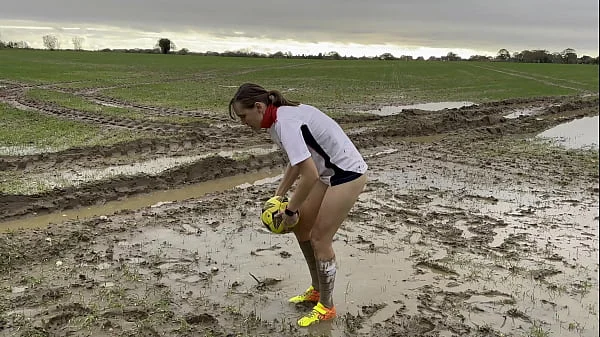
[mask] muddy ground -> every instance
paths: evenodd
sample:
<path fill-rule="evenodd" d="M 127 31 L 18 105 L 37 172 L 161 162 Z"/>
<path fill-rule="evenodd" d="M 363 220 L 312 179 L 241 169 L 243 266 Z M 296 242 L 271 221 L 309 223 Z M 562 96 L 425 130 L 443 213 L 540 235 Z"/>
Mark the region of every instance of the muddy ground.
<path fill-rule="evenodd" d="M 339 265 L 334 298 L 340 316 L 333 322 L 306 329 L 297 328 L 294 321 L 310 308 L 288 304 L 285 299 L 305 289 L 310 281 L 300 250 L 292 235 L 271 235 L 261 227 L 258 215 L 261 206 L 274 190 L 285 158 L 271 149 L 266 134 L 255 134 L 220 117 L 201 120 L 213 127 L 137 124 L 141 122 L 110 120 L 24 98 L 25 85 L 6 81 L 0 91 L 0 101 L 56 116 L 119 128 L 157 127 L 156 134 L 173 132 L 168 140 L 147 139 L 110 147 L 70 149 L 62 152 L 0 157 L 0 168 L 24 179 L 36 179 L 49 172 L 78 172 L 195 155 L 199 158 L 152 174 L 141 172 L 100 180 L 90 179 L 38 194 L 0 195 L 0 262 L 0 336 L 508 336 L 598 336 L 598 150 L 566 150 L 531 139 L 537 133 L 575 118 L 598 115 L 598 97 L 547 97 L 510 100 L 435 112 L 412 110 L 391 117 L 356 114 L 336 118 L 350 134 L 370 165 L 368 185 L 337 235 L 334 244 Z M 185 187 L 203 189 L 203 183 L 248 174 L 250 182 L 257 172 L 267 178 L 252 184 L 236 183 L 201 196 L 166 202 L 150 202 L 143 208 L 19 230 L 15 223 L 29 227 L 42 214 L 95 207 L 113 201 L 126 203 L 133 195 Z M 196 112 L 163 109 L 112 100 L 92 91 L 84 91 L 82 97 L 156 113 L 191 116 Z M 503 117 L 525 108 L 536 112 L 532 116 Z"/>

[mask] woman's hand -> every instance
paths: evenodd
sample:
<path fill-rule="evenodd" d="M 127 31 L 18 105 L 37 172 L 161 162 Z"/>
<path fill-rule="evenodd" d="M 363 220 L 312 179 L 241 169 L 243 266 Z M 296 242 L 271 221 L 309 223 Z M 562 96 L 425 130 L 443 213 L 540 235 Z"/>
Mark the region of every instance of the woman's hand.
<path fill-rule="evenodd" d="M 282 224 L 286 229 L 290 229 L 294 227 L 298 224 L 299 220 L 299 213 L 298 211 L 294 212 L 292 212 L 286 209 L 286 211 L 282 212 L 281 211 L 282 220 Z"/>

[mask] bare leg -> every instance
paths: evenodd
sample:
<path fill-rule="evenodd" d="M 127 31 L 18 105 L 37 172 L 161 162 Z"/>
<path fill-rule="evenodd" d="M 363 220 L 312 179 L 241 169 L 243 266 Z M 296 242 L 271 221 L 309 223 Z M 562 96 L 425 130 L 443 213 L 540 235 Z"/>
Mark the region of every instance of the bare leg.
<path fill-rule="evenodd" d="M 316 260 L 314 250 L 310 238 L 310 234 L 317 215 L 328 186 L 320 181 L 314 186 L 309 195 L 300 208 L 300 219 L 298 225 L 293 229 L 308 266 L 311 276 L 312 285 L 315 290 L 319 291 L 319 283 Z"/>
<path fill-rule="evenodd" d="M 333 293 L 336 271 L 335 255 L 332 244 L 333 237 L 345 219 L 364 188 L 366 181 L 366 176 L 364 175 L 359 178 L 350 182 L 328 188 L 322 201 L 320 209 L 311 232 L 311 240 L 317 262 L 317 268 L 319 276 L 320 302 L 327 307 L 333 307 Z"/>

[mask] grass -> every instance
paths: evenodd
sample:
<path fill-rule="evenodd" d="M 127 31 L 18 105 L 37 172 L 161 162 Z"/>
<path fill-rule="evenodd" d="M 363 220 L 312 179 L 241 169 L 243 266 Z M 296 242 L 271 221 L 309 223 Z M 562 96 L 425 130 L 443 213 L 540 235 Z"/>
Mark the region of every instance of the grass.
<path fill-rule="evenodd" d="M 19 110 L 0 103 L 0 140 L 0 155 L 6 155 L 28 153 L 36 153 L 52 151 L 60 151 L 70 147 L 79 147 L 99 145 L 110 145 L 147 136 L 143 133 L 123 130 L 116 131 L 79 122 L 65 120 L 44 115 L 36 112 Z"/>
<path fill-rule="evenodd" d="M 138 110 L 101 105 L 89 101 L 76 95 L 52 90 L 40 89 L 35 88 L 27 91 L 26 96 L 35 100 L 52 103 L 64 107 L 86 112 L 90 112 L 95 114 L 113 117 L 127 118 L 135 120 L 145 121 L 168 122 L 181 124 L 196 123 L 201 122 L 198 118 L 178 116 L 163 116 L 147 115 Z"/>
<path fill-rule="evenodd" d="M 246 81 L 258 83 L 268 88 L 281 90 L 291 99 L 309 103 L 333 112 L 362 110 L 389 104 L 405 104 L 438 101 L 472 101 L 476 103 L 519 97 L 566 95 L 598 92 L 598 66 L 586 65 L 529 64 L 480 62 L 417 62 L 362 60 L 343 61 L 323 60 L 241 58 L 171 55 L 29 50 L 0 50 L 0 72 L 5 79 L 34 83 L 55 83 L 67 87 L 103 87 L 102 94 L 137 103 L 185 109 L 198 109 L 225 113 L 230 99 L 239 85 Z"/>

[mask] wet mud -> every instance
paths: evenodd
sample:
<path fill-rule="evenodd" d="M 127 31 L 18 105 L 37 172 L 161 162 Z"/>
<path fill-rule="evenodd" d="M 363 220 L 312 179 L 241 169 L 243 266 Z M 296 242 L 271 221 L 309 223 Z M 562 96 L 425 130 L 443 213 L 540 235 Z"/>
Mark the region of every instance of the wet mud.
<path fill-rule="evenodd" d="M 334 240 L 338 266 L 334 298 L 339 318 L 302 330 L 294 322 L 311 307 L 290 305 L 286 299 L 306 289 L 311 279 L 293 235 L 272 235 L 259 222 L 259 208 L 277 186 L 275 178 L 186 199 L 152 204 L 136 209 L 27 229 L 12 229 L 0 233 L 0 336 L 164 336 L 598 336 L 598 151 L 565 149 L 534 141 L 535 135 L 561 123 L 598 114 L 598 97 L 553 97 L 502 101 L 442 111 L 404 110 L 400 115 L 386 116 L 352 115 L 336 117 L 361 150 L 370 168 L 367 186 Z M 2 220 L 26 219 L 38 214 L 100 204 L 155 190 L 161 190 L 268 169 L 278 173 L 286 161 L 279 152 L 236 157 L 212 156 L 170 168 L 155 175 L 143 174 L 118 177 L 33 195 L 0 195 Z M 170 141 L 145 140 L 103 149 L 72 149 L 62 152 L 0 158 L 2 169 L 27 176 L 68 167 L 97 167 L 170 156 L 269 144 L 264 134 L 246 134 L 234 127 L 199 130 L 215 137 L 194 142 L 180 138 Z M 536 114 L 505 118 L 512 110 L 536 108 Z M 2 83 L 0 93 L 12 90 L 10 83 Z M 253 141 L 230 143 L 235 137 Z"/>

